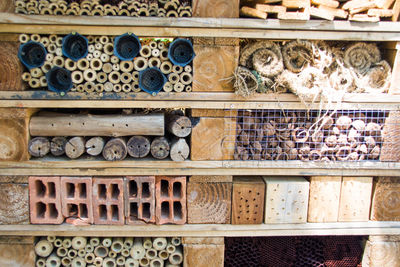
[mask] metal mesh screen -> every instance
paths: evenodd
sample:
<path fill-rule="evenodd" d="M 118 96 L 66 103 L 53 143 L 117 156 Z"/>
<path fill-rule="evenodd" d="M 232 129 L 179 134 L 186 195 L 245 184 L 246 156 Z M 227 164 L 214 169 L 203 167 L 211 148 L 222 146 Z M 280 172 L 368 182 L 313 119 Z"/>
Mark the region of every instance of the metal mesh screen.
<path fill-rule="evenodd" d="M 394 149 L 387 149 L 396 146 L 394 138 L 385 138 L 385 131 L 387 136 L 400 136 L 400 125 L 393 125 L 396 120 L 385 120 L 392 111 L 376 110 L 351 110 L 325 111 L 285 110 L 275 109 L 273 110 L 239 110 L 231 111 L 231 117 L 234 118 L 225 130 L 226 135 L 236 134 L 233 138 L 225 138 L 233 144 L 226 144 L 227 147 L 234 147 L 234 160 L 292 160 L 315 161 L 378 161 L 381 156 L 382 146 L 392 153 Z M 390 156 L 385 155 L 385 160 L 390 162 Z"/>

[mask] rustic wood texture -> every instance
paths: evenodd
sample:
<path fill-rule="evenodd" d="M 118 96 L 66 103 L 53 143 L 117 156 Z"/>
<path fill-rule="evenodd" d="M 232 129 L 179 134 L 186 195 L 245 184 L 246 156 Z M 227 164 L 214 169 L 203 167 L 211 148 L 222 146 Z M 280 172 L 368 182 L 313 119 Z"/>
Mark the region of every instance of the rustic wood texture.
<path fill-rule="evenodd" d="M 35 266 L 35 256 L 33 244 L 0 244 L 0 266 L 20 267 Z"/>
<path fill-rule="evenodd" d="M 28 125 L 29 119 L 33 110 L 26 109 L 10 108 L 0 108 L 0 161 L 24 161 L 29 159 L 28 148 L 27 150 L 28 145 L 29 135 Z"/>
<path fill-rule="evenodd" d="M 50 144 L 50 151 L 52 155 L 56 156 L 60 156 L 64 154 L 65 152 L 65 146 L 67 142 L 67 139 L 64 137 L 55 137 L 51 139 Z"/>
<path fill-rule="evenodd" d="M 191 112 L 191 116 L 194 117 L 236 117 L 237 115 L 237 110 L 223 109 L 192 109 Z"/>
<path fill-rule="evenodd" d="M 362 264 L 363 267 L 400 267 L 400 242 L 375 242 L 367 241 L 363 257 Z"/>
<path fill-rule="evenodd" d="M 224 238 L 222 237 L 182 237 L 182 244 L 191 244 L 210 245 L 224 245 Z"/>
<path fill-rule="evenodd" d="M 23 67 L 18 58 L 18 49 L 19 45 L 18 42 L 10 42 L 0 41 L 0 91 L 17 91 L 24 90 L 25 86 L 21 78 L 23 71 Z M 4 4 L 4 1 L 0 1 L 0 10 Z"/>
<path fill-rule="evenodd" d="M 173 138 L 170 143 L 170 158 L 174 161 L 184 161 L 188 158 L 190 153 L 190 149 L 189 146 L 184 138 Z"/>
<path fill-rule="evenodd" d="M 127 145 L 128 152 L 131 157 L 138 158 L 142 158 L 147 156 L 150 152 L 151 145 L 150 144 L 150 140 L 148 137 L 142 136 L 133 136 L 128 140 Z"/>
<path fill-rule="evenodd" d="M 261 177 L 235 177 L 233 182 L 232 197 L 232 219 L 231 217 L 232 224 L 261 224 L 263 221 L 264 206 L 265 194 L 265 186 L 264 182 Z"/>
<path fill-rule="evenodd" d="M 355 221 L 368 221 L 370 208 L 372 188 L 373 178 L 371 177 L 343 177 L 340 199 L 338 221 L 346 222 Z"/>
<path fill-rule="evenodd" d="M 232 183 L 233 177 L 234 176 L 224 175 L 219 176 L 211 175 L 194 175 L 189 178 L 190 183 L 191 182 L 204 183 Z"/>
<path fill-rule="evenodd" d="M 31 139 L 28 144 L 28 150 L 30 155 L 34 157 L 42 157 L 46 155 L 50 152 L 50 140 L 46 137 L 35 137 Z"/>
<path fill-rule="evenodd" d="M 400 221 L 400 180 L 396 177 L 379 177 L 375 180 L 372 199 L 371 210 L 371 220 L 378 221 Z"/>
<path fill-rule="evenodd" d="M 46 114 L 32 117 L 30 124 L 30 134 L 34 136 L 65 136 L 66 133 L 71 136 L 112 136 L 116 137 L 121 136 L 144 135 L 151 135 L 160 136 L 164 135 L 164 114 L 134 115 L 82 115 L 76 114 L 72 115 L 58 114 Z"/>
<path fill-rule="evenodd" d="M 381 161 L 395 161 L 400 162 L 400 133 L 399 135 L 400 129 L 400 111 L 391 111 L 386 119 L 385 124 L 383 128 L 382 134 L 383 138 L 383 143 L 380 158 Z"/>
<path fill-rule="evenodd" d="M 17 175 L 15 176 L 0 176 L 0 187 L 2 183 L 8 184 L 6 183 L 21 184 L 27 184 L 28 182 L 28 176 L 21 176 Z"/>
<path fill-rule="evenodd" d="M 104 147 L 102 155 L 107 161 L 117 161 L 125 159 L 127 155 L 128 150 L 127 149 L 126 140 L 123 138 L 113 138 L 108 141 Z"/>
<path fill-rule="evenodd" d="M 264 176 L 264 181 L 266 184 L 265 209 L 265 223 L 305 223 L 307 220 L 307 213 L 309 193 L 309 183 L 306 179 L 299 177 L 272 177 Z"/>
<path fill-rule="evenodd" d="M 198 223 L 203 224 L 229 224 L 231 215 L 231 205 L 232 183 L 203 183 L 189 182 L 187 185 L 187 198 L 188 220 L 189 225 Z"/>
<path fill-rule="evenodd" d="M 187 137 L 191 132 L 192 128 L 192 124 L 189 118 L 185 116 L 177 115 L 171 115 L 167 117 L 167 121 L 166 122 L 167 126 L 166 128 L 169 132 L 178 137 Z"/>
<path fill-rule="evenodd" d="M 2 0 L 0 3 L 0 12 L 10 13 L 14 13 L 15 6 L 14 5 L 14 0 Z"/>
<path fill-rule="evenodd" d="M 29 224 L 29 206 L 28 204 L 29 200 L 28 185 L 26 184 L 1 184 L 0 187 L 0 224 Z"/>
<path fill-rule="evenodd" d="M 307 222 L 337 222 L 338 218 L 339 204 L 340 195 L 342 180 L 341 176 L 314 176 L 310 178 L 310 187 L 309 200 Z"/>
<path fill-rule="evenodd" d="M 86 152 L 88 154 L 94 156 L 100 155 L 102 153 L 105 143 L 105 142 L 104 138 L 100 137 L 93 137 L 88 140 L 87 140 L 85 144 Z"/>
<path fill-rule="evenodd" d="M 164 137 L 158 137 L 154 139 L 151 144 L 151 153 L 154 158 L 159 159 L 164 159 L 169 156 L 170 150 L 170 146 L 168 140 Z"/>
<path fill-rule="evenodd" d="M 225 18 L 239 18 L 239 0 L 193 0 L 192 4 L 193 10 L 193 17 L 204 17 Z"/>
<path fill-rule="evenodd" d="M 82 137 L 77 136 L 69 139 L 65 147 L 65 154 L 71 159 L 76 159 L 83 155 L 86 149 L 85 148 L 85 139 Z"/>
<path fill-rule="evenodd" d="M 232 160 L 234 153 L 234 147 L 236 128 L 236 120 L 233 118 L 201 118 L 198 123 L 193 125 L 191 140 L 191 160 Z"/>
<path fill-rule="evenodd" d="M 224 255 L 225 245 L 198 245 L 192 244 L 190 245 L 184 245 L 184 258 L 183 267 L 190 267 L 194 266 L 199 267 L 207 267 L 211 266 L 216 267 L 224 267 Z"/>
<path fill-rule="evenodd" d="M 235 70 L 238 64 L 239 52 L 239 46 L 210 46 L 194 45 L 194 49 L 196 56 L 193 61 L 193 92 L 216 92 L 221 91 L 230 92 L 234 92 L 232 77 Z"/>
<path fill-rule="evenodd" d="M 390 94 L 400 94 L 400 89 L 398 85 L 400 84 L 400 42 L 396 42 L 394 46 L 388 49 L 385 49 L 385 59 L 389 62 L 392 67 L 392 73 L 390 86 L 389 91 Z"/>

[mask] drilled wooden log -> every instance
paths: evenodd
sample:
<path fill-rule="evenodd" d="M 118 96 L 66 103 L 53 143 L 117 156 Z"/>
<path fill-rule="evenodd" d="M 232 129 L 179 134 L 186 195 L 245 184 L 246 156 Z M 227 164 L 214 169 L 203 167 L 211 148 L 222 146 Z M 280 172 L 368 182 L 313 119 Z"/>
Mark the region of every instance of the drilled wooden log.
<path fill-rule="evenodd" d="M 14 42 L 5 42 L 1 41 L 0 44 L 0 91 L 17 91 L 24 90 L 25 87 L 21 77 L 23 73 L 23 67 L 19 60 L 17 56 L 18 52 L 18 43 Z M 0 10 L 4 3 L 1 1 L 0 6 Z"/>
<path fill-rule="evenodd" d="M 143 158 L 147 156 L 150 152 L 151 144 L 150 146 L 150 141 L 148 137 L 140 136 L 133 136 L 128 140 L 127 145 L 128 152 L 131 157 L 138 158 Z"/>
<path fill-rule="evenodd" d="M 189 118 L 185 116 L 176 115 L 172 115 L 167 118 L 167 130 L 171 133 L 178 137 L 187 137 L 191 132 L 192 128 L 192 124 Z"/>
<path fill-rule="evenodd" d="M 50 142 L 48 138 L 44 137 L 34 137 L 36 138 L 32 138 L 29 142 L 28 147 L 29 154 L 33 156 L 34 157 L 42 157 L 49 153 L 50 149 Z"/>
<path fill-rule="evenodd" d="M 163 159 L 167 158 L 170 152 L 170 146 L 168 140 L 164 137 L 158 137 L 154 139 L 151 144 L 151 153 L 154 158 L 159 159 Z"/>
<path fill-rule="evenodd" d="M 183 161 L 187 159 L 189 157 L 190 149 L 185 139 L 183 138 L 175 138 L 177 139 L 173 139 L 170 144 L 170 156 L 173 161 Z"/>
<path fill-rule="evenodd" d="M 83 115 L 47 114 L 43 116 L 35 116 L 31 118 L 30 125 L 30 134 L 34 136 L 63 136 L 67 133 L 72 136 L 112 136 L 116 137 L 120 136 L 141 135 L 160 136 L 164 135 L 164 114 L 134 115 Z"/>
<path fill-rule="evenodd" d="M 127 155 L 127 148 L 126 141 L 122 138 L 112 138 L 112 139 L 108 141 L 104 147 L 103 152 L 103 157 L 108 161 L 117 161 L 125 159 Z"/>
<path fill-rule="evenodd" d="M 52 155 L 56 156 L 60 156 L 64 154 L 65 152 L 65 146 L 67 142 L 67 139 L 64 137 L 53 137 L 50 143 L 50 150 Z"/>
<path fill-rule="evenodd" d="M 82 137 L 74 137 L 70 139 L 69 139 L 65 147 L 65 153 L 69 158 L 74 159 L 79 158 L 85 151 L 85 139 Z"/>
<path fill-rule="evenodd" d="M 96 156 L 101 154 L 103 150 L 105 143 L 104 139 L 101 137 L 93 137 L 88 140 L 85 145 L 86 149 L 86 153 L 93 156 Z"/>

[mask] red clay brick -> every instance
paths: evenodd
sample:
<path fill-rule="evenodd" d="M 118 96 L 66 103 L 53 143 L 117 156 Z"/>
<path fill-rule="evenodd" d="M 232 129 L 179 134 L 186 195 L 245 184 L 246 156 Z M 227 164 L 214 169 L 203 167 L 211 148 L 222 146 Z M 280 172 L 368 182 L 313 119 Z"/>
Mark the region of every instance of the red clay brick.
<path fill-rule="evenodd" d="M 60 177 L 29 177 L 29 185 L 30 207 L 30 219 L 32 224 L 59 224 L 63 223 L 64 219 L 62 215 L 61 199 L 60 186 Z"/>
<path fill-rule="evenodd" d="M 82 223 L 93 223 L 93 215 L 92 192 L 92 177 L 61 177 L 61 185 L 62 213 L 65 218 L 69 218 L 68 222 L 74 223 L 75 220 L 79 221 Z"/>
<path fill-rule="evenodd" d="M 155 223 L 155 176 L 130 176 L 125 178 L 125 206 L 126 224 L 134 224 Z"/>
<path fill-rule="evenodd" d="M 123 178 L 119 177 L 114 177 L 110 178 L 93 178 L 93 209 L 94 223 L 97 224 L 123 225 L 125 221 L 124 212 L 124 201 Z"/>
<path fill-rule="evenodd" d="M 186 177 L 176 177 L 156 176 L 156 224 L 165 224 L 169 223 L 176 224 L 185 224 L 187 216 L 186 205 Z"/>

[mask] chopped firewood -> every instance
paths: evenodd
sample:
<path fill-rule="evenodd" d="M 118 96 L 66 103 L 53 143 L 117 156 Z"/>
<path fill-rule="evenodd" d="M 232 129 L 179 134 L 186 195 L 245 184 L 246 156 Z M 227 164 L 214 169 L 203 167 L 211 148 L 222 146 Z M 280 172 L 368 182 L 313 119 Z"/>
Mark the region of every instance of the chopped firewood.
<path fill-rule="evenodd" d="M 286 7 L 278 5 L 273 5 L 257 4 L 256 7 L 256 9 L 262 11 L 262 12 L 271 13 L 282 13 L 286 12 Z"/>
<path fill-rule="evenodd" d="M 396 0 L 396 2 L 394 4 L 393 8 L 393 12 L 392 21 L 395 22 L 399 20 L 400 10 L 400 0 Z"/>
<path fill-rule="evenodd" d="M 337 9 L 321 5 L 318 8 L 322 11 L 328 12 L 333 14 L 335 18 L 336 17 L 346 19 L 348 15 L 348 12 L 342 9 Z"/>
<path fill-rule="evenodd" d="M 266 4 L 279 3 L 283 1 L 281 0 L 249 0 L 242 2 L 241 0 L 241 4 L 244 6 L 253 6 L 255 4 Z"/>
<path fill-rule="evenodd" d="M 387 9 L 369 9 L 367 13 L 369 16 L 386 17 L 392 17 L 393 15 L 393 10 Z"/>
<path fill-rule="evenodd" d="M 395 0 L 375 0 L 375 3 L 378 8 L 385 9 L 389 9 L 391 7 Z"/>
<path fill-rule="evenodd" d="M 373 1 L 363 0 L 352 0 L 347 2 L 343 5 L 342 9 L 346 10 L 362 8 L 366 7 L 371 8 L 377 7 L 376 6 L 376 5 Z"/>
<path fill-rule="evenodd" d="M 312 4 L 318 5 L 322 5 L 334 8 L 337 8 L 339 6 L 339 2 L 334 0 L 311 0 Z"/>
<path fill-rule="evenodd" d="M 355 14 L 363 12 L 376 7 L 375 3 L 371 2 L 367 3 L 365 3 L 364 6 L 361 6 L 354 8 L 349 9 L 349 13 L 351 14 Z"/>
<path fill-rule="evenodd" d="M 257 9 L 244 6 L 240 9 L 240 13 L 242 16 L 251 17 L 265 19 L 267 18 L 267 13 L 257 10 Z"/>
<path fill-rule="evenodd" d="M 288 8 L 305 8 L 310 7 L 310 1 L 308 0 L 283 0 L 282 2 L 282 6 L 284 6 Z"/>
<path fill-rule="evenodd" d="M 326 10 L 321 9 L 316 7 L 311 7 L 310 12 L 311 16 L 316 16 L 314 17 L 322 18 L 328 20 L 333 20 L 334 18 L 335 17 L 333 13 Z"/>
<path fill-rule="evenodd" d="M 350 21 L 367 22 L 378 22 L 380 21 L 379 17 L 373 17 L 369 16 L 366 14 L 353 14 L 355 15 L 350 15 L 349 18 Z"/>
<path fill-rule="evenodd" d="M 278 19 L 289 20 L 309 20 L 310 18 L 310 10 L 309 8 L 305 8 L 298 11 L 292 12 L 278 13 Z"/>

